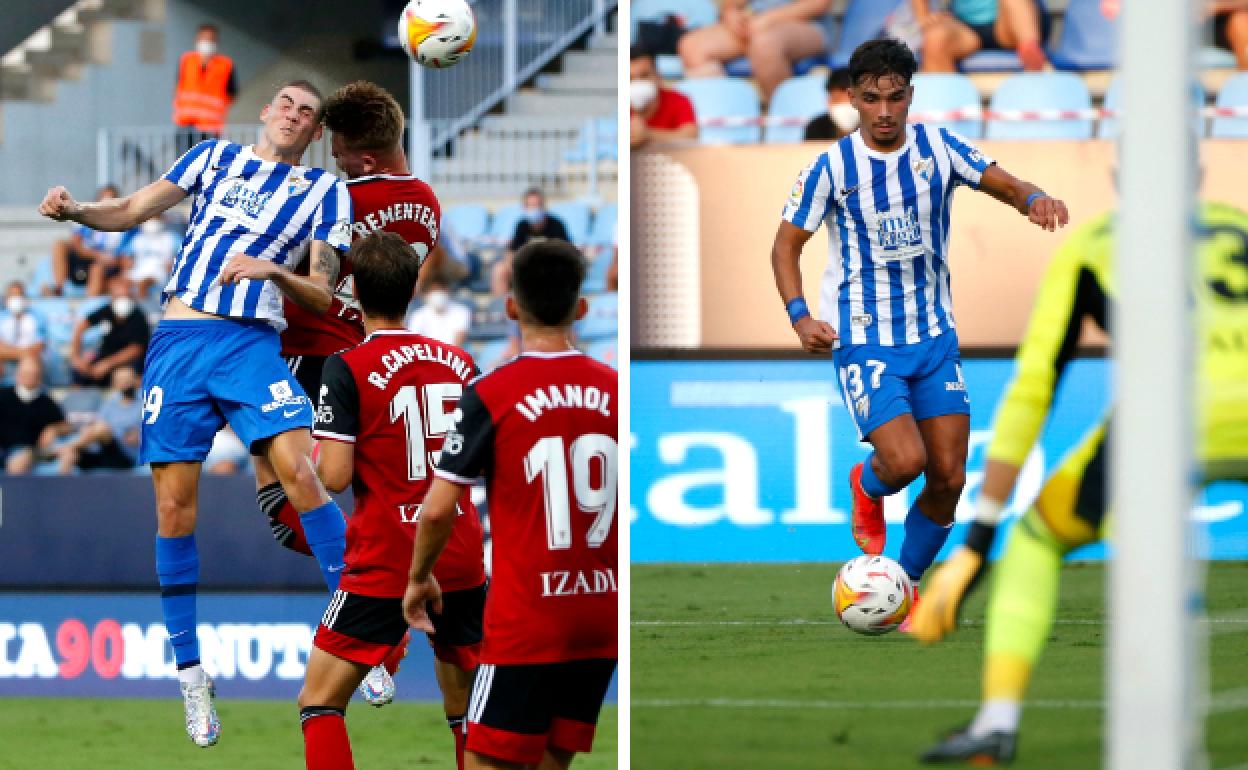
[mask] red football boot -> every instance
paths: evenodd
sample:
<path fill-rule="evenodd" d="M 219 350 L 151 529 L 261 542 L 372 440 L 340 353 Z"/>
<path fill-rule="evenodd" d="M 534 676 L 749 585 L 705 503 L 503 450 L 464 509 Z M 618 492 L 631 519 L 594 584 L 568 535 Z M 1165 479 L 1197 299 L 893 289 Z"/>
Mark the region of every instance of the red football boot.
<path fill-rule="evenodd" d="M 852 533 L 857 544 L 866 554 L 879 555 L 885 550 L 886 530 L 882 500 L 873 499 L 862 489 L 861 482 L 863 464 L 859 463 L 852 467 L 849 476 L 851 489 Z"/>
<path fill-rule="evenodd" d="M 920 600 L 917 582 L 913 587 L 912 599 L 910 605 L 909 611 L 905 619 L 898 628 L 898 631 L 905 633 L 910 633 L 911 623 L 916 614 L 916 609 Z"/>

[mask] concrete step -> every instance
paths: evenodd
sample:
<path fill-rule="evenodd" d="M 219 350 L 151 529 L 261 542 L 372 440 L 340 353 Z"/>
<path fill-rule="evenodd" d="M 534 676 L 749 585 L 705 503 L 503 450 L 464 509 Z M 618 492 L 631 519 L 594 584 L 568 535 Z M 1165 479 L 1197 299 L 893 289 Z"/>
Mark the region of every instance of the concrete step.
<path fill-rule="evenodd" d="M 614 94 L 595 96 L 577 94 L 547 93 L 525 90 L 507 99 L 507 108 L 509 113 L 517 115 L 556 115 L 581 118 L 593 116 L 614 114 L 618 102 Z"/>
<path fill-rule="evenodd" d="M 599 95 L 614 94 L 616 90 L 615 78 L 604 73 L 565 73 L 556 75 L 542 75 L 537 78 L 536 86 L 543 91 L 569 93 L 579 93 L 591 95 Z"/>
<path fill-rule="evenodd" d="M 614 77 L 618 69 L 618 58 L 615 50 L 591 50 L 587 51 L 572 51 L 565 54 L 563 58 L 563 71 L 567 73 L 592 73 L 605 74 Z"/>
<path fill-rule="evenodd" d="M 578 116 L 548 115 L 523 115 L 504 114 L 488 116 L 481 121 L 481 131 L 493 134 L 519 133 L 541 131 L 580 131 L 585 122 L 585 118 Z M 613 110 L 603 115 L 615 114 Z"/>

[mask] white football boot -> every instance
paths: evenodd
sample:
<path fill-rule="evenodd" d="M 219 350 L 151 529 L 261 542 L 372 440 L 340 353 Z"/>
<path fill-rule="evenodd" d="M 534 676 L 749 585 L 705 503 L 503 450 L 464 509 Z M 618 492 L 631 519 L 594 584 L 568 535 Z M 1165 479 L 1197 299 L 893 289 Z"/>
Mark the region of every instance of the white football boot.
<path fill-rule="evenodd" d="M 191 740 L 199 747 L 210 747 L 217 743 L 220 735 L 221 727 L 214 703 L 215 687 L 211 677 L 206 677 L 199 683 L 180 683 L 184 703 L 186 731 Z"/>
<path fill-rule="evenodd" d="M 394 680 L 384 666 L 379 665 L 372 668 L 365 677 L 359 686 L 359 690 L 363 698 L 371 705 L 375 707 L 381 707 L 390 703 L 394 700 L 396 689 Z"/>

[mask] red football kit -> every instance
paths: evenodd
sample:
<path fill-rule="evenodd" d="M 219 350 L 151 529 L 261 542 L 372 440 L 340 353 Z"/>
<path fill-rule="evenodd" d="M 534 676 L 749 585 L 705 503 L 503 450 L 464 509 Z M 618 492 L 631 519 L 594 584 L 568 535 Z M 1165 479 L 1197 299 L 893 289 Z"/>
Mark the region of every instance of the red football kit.
<path fill-rule="evenodd" d="M 470 484 L 479 474 L 486 476 L 493 549 L 493 571 L 485 613 L 482 663 L 503 665 L 555 663 L 617 656 L 617 376 L 616 371 L 576 351 L 556 353 L 526 353 L 468 386 L 459 402 L 460 419 L 446 438 L 436 475 L 459 484 Z"/>
<path fill-rule="evenodd" d="M 368 337 L 362 344 L 326 359 L 313 437 L 354 444 L 354 511 L 347 524 L 345 566 L 339 589 L 345 592 L 384 599 L 404 596 L 421 506 L 430 486 L 443 438 L 453 425 L 453 415 L 466 383 L 478 374 L 471 356 L 460 348 L 402 330 L 382 330 Z M 482 525 L 466 489 L 459 503 L 452 536 L 433 573 L 446 592 L 475 588 L 485 583 Z"/>
<path fill-rule="evenodd" d="M 373 175 L 346 181 L 353 208 L 353 238 L 358 239 L 378 230 L 395 232 L 406 240 L 423 260 L 436 245 L 440 224 L 440 205 L 431 187 L 414 176 Z M 321 315 L 298 306 L 288 298 L 284 298 L 284 311 L 288 326 L 281 338 L 283 355 L 324 357 L 358 344 L 364 337 L 363 325 L 354 297 L 350 260 L 343 258 L 331 308 Z M 305 260 L 297 271 L 306 276 L 309 262 Z M 315 402 L 316 394 L 309 392 Z"/>

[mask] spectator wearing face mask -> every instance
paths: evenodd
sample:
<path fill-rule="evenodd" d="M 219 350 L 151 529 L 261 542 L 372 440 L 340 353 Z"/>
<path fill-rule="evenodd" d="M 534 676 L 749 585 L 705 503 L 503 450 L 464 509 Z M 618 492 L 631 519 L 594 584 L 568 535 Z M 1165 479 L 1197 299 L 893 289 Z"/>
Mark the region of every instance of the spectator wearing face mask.
<path fill-rule="evenodd" d="M 129 241 L 122 254 L 131 262 L 128 278 L 137 285 L 139 297 L 147 297 L 154 285 L 162 286 L 168 280 L 178 248 L 178 238 L 174 232 L 168 228 L 160 217 L 154 217 L 140 225 L 137 232 Z"/>
<path fill-rule="evenodd" d="M 218 29 L 212 24 L 203 24 L 197 31 L 194 50 L 183 53 L 179 61 L 173 104 L 173 121 L 177 129 L 180 152 L 184 152 L 201 140 L 220 136 L 226 122 L 229 108 L 237 93 L 233 61 L 218 52 Z"/>
<path fill-rule="evenodd" d="M 111 302 L 89 314 L 75 325 L 70 347 L 70 363 L 75 384 L 103 386 L 109 383 L 113 370 L 120 366 L 128 365 L 141 372 L 142 360 L 150 338 L 150 325 L 133 298 L 131 285 L 127 277 L 119 275 L 109 281 Z M 98 326 L 103 328 L 103 338 L 96 350 L 83 351 L 83 337 L 86 331 Z"/>
<path fill-rule="evenodd" d="M 511 277 L 511 262 L 513 254 L 532 239 L 545 238 L 569 240 L 566 228 L 560 220 L 546 210 L 544 195 L 540 189 L 530 188 L 523 195 L 523 215 L 517 225 L 504 257 L 495 264 L 491 277 L 491 295 L 502 297 L 510 291 Z"/>
<path fill-rule="evenodd" d="M 447 283 L 438 277 L 430 280 L 423 294 L 423 303 L 409 315 L 406 324 L 407 330 L 453 345 L 462 346 L 466 339 L 471 323 L 472 312 L 468 307 L 452 299 Z"/>
<path fill-rule="evenodd" d="M 630 50 L 630 146 L 635 149 L 649 142 L 662 142 L 698 138 L 698 129 L 696 115 L 691 101 L 680 92 L 663 87 L 662 81 L 658 74 L 653 54 L 640 46 L 633 46 Z"/>
<path fill-rule="evenodd" d="M 119 470 L 133 468 L 138 457 L 141 411 L 137 398 L 139 380 L 135 370 L 129 366 L 123 365 L 113 370 L 109 392 L 101 403 L 94 419 L 55 450 L 60 474 L 70 474 L 76 470 L 115 469 Z"/>
<path fill-rule="evenodd" d="M 43 335 L 38 319 L 30 312 L 22 281 L 13 281 L 7 286 L 5 301 L 5 313 L 0 316 L 0 374 L 7 376 L 9 368 L 8 363 L 29 355 L 41 355 L 44 345 Z"/>
<path fill-rule="evenodd" d="M 134 232 L 108 232 L 94 230 L 84 225 L 75 225 L 68 237 L 54 242 L 52 252 L 53 284 L 44 288 L 45 293 L 58 296 L 64 294 L 68 285 L 84 288 L 87 296 L 99 296 L 105 293 L 106 280 L 119 271 L 119 255 Z M 118 197 L 119 191 L 115 185 L 107 184 L 97 190 L 96 201 L 107 201 Z"/>
<path fill-rule="evenodd" d="M 858 128 L 859 114 L 850 101 L 849 89 L 851 84 L 848 68 L 838 68 L 830 72 L 825 83 L 828 107 L 827 112 L 814 118 L 806 125 L 803 138 L 807 141 L 818 140 L 836 140 L 851 133 Z"/>
<path fill-rule="evenodd" d="M 26 474 L 33 468 L 37 452 L 42 454 L 55 442 L 56 438 L 71 429 L 58 405 L 44 390 L 42 379 L 42 364 L 37 356 L 25 356 L 18 362 L 15 386 L 0 388 L 0 458 L 4 463 L 5 472 L 11 474 Z"/>

